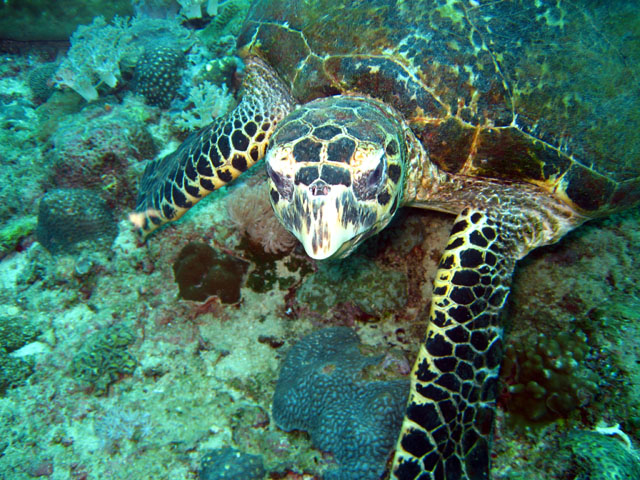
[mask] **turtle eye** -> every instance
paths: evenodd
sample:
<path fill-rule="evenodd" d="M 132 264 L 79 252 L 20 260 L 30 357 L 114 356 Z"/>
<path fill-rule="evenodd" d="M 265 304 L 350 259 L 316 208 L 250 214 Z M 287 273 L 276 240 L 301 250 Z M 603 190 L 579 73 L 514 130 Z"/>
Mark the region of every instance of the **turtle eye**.
<path fill-rule="evenodd" d="M 382 155 L 373 168 L 363 171 L 362 174 L 357 176 L 353 183 L 353 189 L 354 193 L 358 199 L 367 201 L 374 199 L 385 185 L 386 165 L 386 157 Z M 372 168 L 375 162 L 371 161 L 371 166 Z"/>
<path fill-rule="evenodd" d="M 287 178 L 283 175 L 277 172 L 267 163 L 266 167 L 267 173 L 273 185 L 281 196 L 287 200 L 291 198 L 292 190 L 292 184 L 291 180 Z"/>
<path fill-rule="evenodd" d="M 374 189 L 379 187 L 381 182 L 382 177 L 385 169 L 385 157 L 381 157 L 379 162 L 375 169 L 368 174 L 366 186 L 369 188 Z"/>

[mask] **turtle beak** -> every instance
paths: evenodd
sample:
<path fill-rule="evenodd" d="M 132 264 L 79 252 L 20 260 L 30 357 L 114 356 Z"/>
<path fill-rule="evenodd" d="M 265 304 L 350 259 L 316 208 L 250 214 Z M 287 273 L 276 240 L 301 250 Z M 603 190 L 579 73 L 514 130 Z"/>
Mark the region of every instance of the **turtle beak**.
<path fill-rule="evenodd" d="M 353 225 L 345 225 L 339 221 L 340 212 L 335 207 L 335 202 L 324 202 L 311 207 L 311 220 L 305 223 L 300 231 L 294 233 L 302 244 L 307 254 L 312 258 L 318 260 L 333 258 L 341 258 L 349 254 L 352 250 L 353 240 L 357 235 Z"/>
<path fill-rule="evenodd" d="M 290 202 L 274 204 L 274 209 L 284 226 L 299 240 L 310 257 L 318 260 L 333 258 L 341 258 L 347 256 L 358 244 L 363 232 L 369 229 L 370 225 L 357 221 L 353 222 L 354 210 L 351 192 L 341 186 L 332 186 L 322 189 L 317 186 L 294 189 L 293 198 Z"/>

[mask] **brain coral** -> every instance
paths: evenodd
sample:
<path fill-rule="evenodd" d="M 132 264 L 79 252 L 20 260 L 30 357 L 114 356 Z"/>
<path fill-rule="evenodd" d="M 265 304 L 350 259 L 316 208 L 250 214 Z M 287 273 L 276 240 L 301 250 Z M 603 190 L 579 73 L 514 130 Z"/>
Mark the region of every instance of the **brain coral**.
<path fill-rule="evenodd" d="M 408 391 L 408 384 L 405 380 L 373 381 L 364 379 L 363 374 L 365 367 L 378 364 L 383 356 L 364 356 L 359 349 L 359 339 L 351 329 L 344 327 L 333 327 L 317 331 L 305 337 L 292 347 L 283 364 L 274 395 L 272 410 L 276 425 L 286 431 L 298 429 L 308 431 L 317 449 L 332 452 L 340 467 L 325 473 L 324 480 L 378 479 L 384 470 L 386 459 L 393 446 L 399 430 Z"/>
<path fill-rule="evenodd" d="M 98 331 L 86 339 L 82 347 L 72 359 L 71 372 L 79 382 L 91 387 L 95 395 L 104 395 L 108 393 L 109 386 L 123 376 L 133 373 L 137 365 L 137 360 L 128 352 L 127 348 L 135 339 L 135 334 L 128 326 L 117 324 Z"/>

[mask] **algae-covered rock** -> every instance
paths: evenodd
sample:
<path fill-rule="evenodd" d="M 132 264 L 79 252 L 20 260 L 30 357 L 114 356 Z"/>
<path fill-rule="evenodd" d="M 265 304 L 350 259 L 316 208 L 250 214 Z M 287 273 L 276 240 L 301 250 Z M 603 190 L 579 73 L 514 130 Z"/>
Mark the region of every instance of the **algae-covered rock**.
<path fill-rule="evenodd" d="M 231 447 L 223 447 L 223 448 L 207 451 L 201 460 L 201 467 L 198 476 L 199 480 L 260 480 L 264 478 L 265 474 L 262 458 L 258 456 L 239 451 Z"/>
<path fill-rule="evenodd" d="M 577 431 L 569 434 L 564 443 L 573 455 L 574 461 L 579 473 L 575 480 L 636 480 L 640 478 L 640 460 L 635 452 L 618 438 L 608 436 L 592 431 Z"/>
<path fill-rule="evenodd" d="M 13 249 L 14 249 L 21 239 L 31 234 L 36 229 L 37 219 L 35 216 L 16 216 L 0 227 L 0 257 L 1 257 L 8 253 Z"/>
<path fill-rule="evenodd" d="M 33 341 L 40 333 L 39 329 L 26 319 L 19 317 L 0 317 L 0 350 L 8 353 L 12 352 Z"/>
<path fill-rule="evenodd" d="M 40 334 L 40 330 L 27 320 L 19 317 L 0 317 L 0 394 L 4 394 L 6 390 L 21 384 L 33 373 L 33 368 L 32 364 L 21 359 L 12 357 L 7 354 L 14 351 L 33 341 Z"/>
<path fill-rule="evenodd" d="M 378 267 L 375 263 L 361 257 L 351 257 L 340 261 L 319 263 L 317 272 L 308 276 L 298 290 L 296 298 L 300 303 L 308 305 L 312 311 L 323 314 L 335 306 L 341 303 L 351 302 L 368 314 L 375 316 L 379 316 L 387 312 L 400 309 L 406 304 L 408 287 L 406 275 L 401 272 Z"/>
<path fill-rule="evenodd" d="M 23 383 L 33 372 L 33 366 L 29 363 L 19 358 L 15 358 L 8 355 L 4 352 L 0 351 L 0 395 L 3 395 L 7 389 L 15 387 Z"/>
<path fill-rule="evenodd" d="M 137 359 L 128 352 L 127 348 L 135 339 L 135 334 L 130 328 L 124 325 L 114 325 L 94 333 L 88 338 L 78 353 L 73 358 L 71 369 L 72 374 L 82 383 L 92 387 L 94 395 L 102 395 L 107 393 L 109 385 L 125 375 L 133 373 L 137 365 Z"/>

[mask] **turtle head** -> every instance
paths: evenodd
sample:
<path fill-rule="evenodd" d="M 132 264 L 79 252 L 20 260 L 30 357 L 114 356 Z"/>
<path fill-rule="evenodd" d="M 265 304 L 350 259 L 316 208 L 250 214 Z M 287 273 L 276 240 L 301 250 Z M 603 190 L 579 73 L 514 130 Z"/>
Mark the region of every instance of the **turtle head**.
<path fill-rule="evenodd" d="M 276 215 L 287 230 L 299 239 L 309 256 L 316 259 L 339 258 L 347 256 L 365 239 L 377 233 L 389 223 L 402 200 L 405 151 L 402 126 L 395 112 L 378 101 L 362 97 L 336 96 L 313 101 L 303 106 L 281 121 L 271 138 L 265 161 L 269 177 L 271 201 Z"/>

